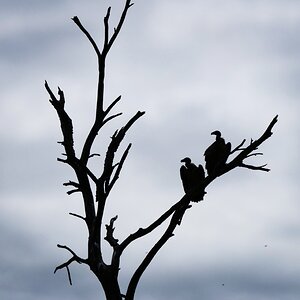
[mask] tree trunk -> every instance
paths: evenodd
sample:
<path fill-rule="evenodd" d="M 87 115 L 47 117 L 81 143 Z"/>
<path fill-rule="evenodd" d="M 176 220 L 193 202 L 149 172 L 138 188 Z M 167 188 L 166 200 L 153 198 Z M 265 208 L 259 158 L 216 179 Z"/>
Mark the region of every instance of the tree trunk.
<path fill-rule="evenodd" d="M 106 266 L 104 270 L 103 268 L 101 272 L 98 271 L 96 272 L 93 270 L 94 273 L 100 282 L 103 288 L 106 298 L 106 300 L 122 300 L 121 292 L 119 286 L 117 272 L 110 267 L 111 266 Z"/>

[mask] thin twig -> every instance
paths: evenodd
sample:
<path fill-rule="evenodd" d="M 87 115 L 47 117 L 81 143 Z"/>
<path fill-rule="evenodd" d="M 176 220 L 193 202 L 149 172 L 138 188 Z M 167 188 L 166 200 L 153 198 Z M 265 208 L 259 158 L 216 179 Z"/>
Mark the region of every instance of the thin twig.
<path fill-rule="evenodd" d="M 242 167 L 253 170 L 257 170 L 269 172 L 270 170 L 271 169 L 267 168 L 264 167 L 268 165 L 266 164 L 259 166 L 255 166 L 243 163 L 238 166 L 241 167 Z"/>
<path fill-rule="evenodd" d="M 55 268 L 54 273 L 55 273 L 59 270 L 65 268 L 67 269 L 70 285 L 72 285 L 71 275 L 70 273 L 69 266 L 72 262 L 76 262 L 80 264 L 83 263 L 87 264 L 87 260 L 80 258 L 73 250 L 68 247 L 64 245 L 57 244 L 57 247 L 60 248 L 65 249 L 71 253 L 72 255 L 72 256 L 67 262 L 63 263 Z"/>
<path fill-rule="evenodd" d="M 248 155 L 247 154 L 247 158 L 254 156 L 264 155 L 262 154 L 264 153 L 252 153 Z"/>
<path fill-rule="evenodd" d="M 239 145 L 230 152 L 230 155 L 237 151 L 240 151 L 244 149 L 242 148 L 241 148 L 244 144 L 246 141 L 246 139 L 244 139 Z"/>
<path fill-rule="evenodd" d="M 121 115 L 122 115 L 122 113 L 118 113 L 114 115 L 112 115 L 104 120 L 103 123 L 103 125 L 113 119 Z"/>
<path fill-rule="evenodd" d="M 111 7 L 108 7 L 106 15 L 104 18 L 104 44 L 103 48 L 107 46 L 109 39 L 109 19 L 110 15 Z"/>
<path fill-rule="evenodd" d="M 124 163 L 127 157 L 132 144 L 130 143 L 127 147 L 123 154 L 119 163 L 115 165 L 117 168 L 112 180 L 109 182 L 108 187 L 106 191 L 108 194 L 113 187 L 115 183 L 118 179 Z"/>
<path fill-rule="evenodd" d="M 111 110 L 121 99 L 121 95 L 119 96 L 108 106 L 104 112 L 104 116 L 106 116 Z"/>
<path fill-rule="evenodd" d="M 92 153 L 94 154 L 89 155 L 89 159 L 90 158 L 97 156 L 100 157 L 101 155 L 97 153 Z"/>
<path fill-rule="evenodd" d="M 81 191 L 80 189 L 72 189 L 74 190 L 70 190 L 66 192 L 68 195 L 71 195 L 78 192 L 82 192 Z"/>
<path fill-rule="evenodd" d="M 66 267 L 69 280 L 70 285 L 72 285 L 71 273 L 70 272 L 69 265 L 66 266 Z"/>
<path fill-rule="evenodd" d="M 80 215 L 73 213 L 69 213 L 69 215 L 79 218 L 85 221 L 86 221 L 86 218 Z"/>
<path fill-rule="evenodd" d="M 90 34 L 85 28 L 82 24 L 77 16 L 74 16 L 72 19 L 74 22 L 86 36 L 92 45 L 96 53 L 98 58 L 102 57 L 101 56 L 101 54 L 97 45 L 95 41 Z"/>

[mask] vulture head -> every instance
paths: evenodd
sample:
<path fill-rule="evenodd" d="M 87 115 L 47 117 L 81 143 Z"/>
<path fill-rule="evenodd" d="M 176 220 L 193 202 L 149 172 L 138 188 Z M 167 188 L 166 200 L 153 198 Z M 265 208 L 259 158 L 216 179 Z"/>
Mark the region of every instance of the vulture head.
<path fill-rule="evenodd" d="M 216 135 L 216 138 L 220 138 L 221 136 L 221 132 L 218 130 L 214 131 L 210 134 L 212 135 Z"/>
<path fill-rule="evenodd" d="M 191 163 L 191 159 L 189 157 L 185 157 L 185 158 L 181 160 L 181 162 L 187 164 Z"/>

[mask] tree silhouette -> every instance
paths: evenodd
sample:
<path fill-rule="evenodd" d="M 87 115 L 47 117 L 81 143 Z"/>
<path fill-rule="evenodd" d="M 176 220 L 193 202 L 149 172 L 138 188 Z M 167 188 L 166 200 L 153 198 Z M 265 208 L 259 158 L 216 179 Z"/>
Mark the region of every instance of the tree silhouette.
<path fill-rule="evenodd" d="M 94 49 L 97 57 L 98 67 L 98 84 L 96 104 L 95 119 L 85 139 L 84 144 L 79 154 L 75 152 L 72 120 L 65 109 L 65 98 L 64 93 L 59 87 L 57 97 L 45 80 L 45 87 L 50 97 L 50 102 L 56 111 L 60 122 L 63 139 L 60 143 L 64 149 L 64 158 L 58 158 L 58 161 L 67 164 L 75 173 L 77 181 L 69 181 L 63 184 L 72 189 L 66 192 L 70 195 L 74 193 L 81 193 L 84 205 L 84 216 L 71 213 L 70 214 L 83 220 L 86 224 L 88 231 L 87 258 L 79 257 L 72 249 L 65 245 L 56 245 L 60 248 L 67 250 L 70 254 L 70 259 L 57 267 L 54 272 L 66 267 L 70 284 L 72 283 L 69 267 L 73 262 L 87 265 L 95 275 L 102 285 L 107 300 L 133 300 L 137 286 L 142 275 L 160 249 L 174 234 L 174 230 L 179 226 L 186 211 L 192 207 L 192 203 L 202 201 L 205 194 L 205 189 L 213 180 L 237 167 L 247 168 L 252 170 L 269 171 L 266 165 L 256 166 L 243 162 L 251 156 L 262 155 L 262 153 L 255 152 L 262 143 L 271 137 L 273 127 L 277 121 L 276 115 L 261 136 L 256 140 L 251 140 L 248 146 L 244 147 L 245 139 L 229 153 L 226 154 L 226 158 L 237 154 L 227 163 L 226 159 L 217 163 L 218 167 L 208 175 L 197 182 L 190 185 L 184 196 L 145 228 L 139 228 L 120 242 L 114 235 L 114 226 L 117 216 L 111 218 L 110 223 L 105 226 L 106 235 L 102 237 L 102 230 L 103 216 L 107 201 L 112 190 L 120 175 L 132 144 L 128 145 L 117 162 L 116 156 L 128 130 L 145 113 L 140 111 L 133 115 L 123 127 L 117 129 L 112 136 L 107 148 L 101 174 L 96 174 L 89 167 L 90 158 L 98 154 L 92 153 L 92 148 L 99 132 L 107 123 L 118 117 L 121 113 L 111 114 L 112 110 L 121 99 L 121 95 L 105 107 L 104 100 L 104 86 L 106 59 L 109 52 L 116 40 L 124 23 L 128 10 L 133 4 L 130 0 L 126 0 L 117 25 L 110 35 L 110 17 L 111 7 L 108 8 L 104 20 L 104 43 L 101 51 L 91 35 L 82 24 L 77 16 L 71 18 L 87 38 Z M 150 233 L 168 220 L 167 227 L 133 273 L 126 291 L 121 291 L 118 279 L 120 267 L 120 258 L 126 248 L 132 243 Z M 102 255 L 102 241 L 107 240 L 112 249 L 112 253 L 110 263 L 105 262 Z M 218 158 L 212 155 L 213 159 L 217 162 Z"/>

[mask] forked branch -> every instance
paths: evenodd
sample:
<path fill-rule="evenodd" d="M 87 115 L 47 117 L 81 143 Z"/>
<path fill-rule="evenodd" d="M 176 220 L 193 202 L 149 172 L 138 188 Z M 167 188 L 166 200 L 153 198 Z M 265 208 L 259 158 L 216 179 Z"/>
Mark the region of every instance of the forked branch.
<path fill-rule="evenodd" d="M 134 4 L 130 1 L 132 0 L 126 0 L 126 2 L 122 13 L 118 24 L 113 33 L 110 39 L 108 38 L 109 30 L 109 26 L 108 22 L 110 14 L 110 8 L 108 9 L 107 14 L 104 20 L 105 32 L 105 41 L 103 49 L 103 55 L 105 56 L 108 52 L 115 41 L 122 27 L 126 17 L 128 9 Z"/>
<path fill-rule="evenodd" d="M 117 114 L 109 117 L 105 120 L 104 119 L 110 110 L 120 99 L 119 97 L 104 111 L 103 107 L 104 103 L 104 89 L 105 67 L 105 60 L 107 55 L 109 51 L 116 39 L 122 27 L 127 14 L 128 9 L 133 5 L 130 0 L 126 0 L 125 5 L 120 18 L 119 22 L 112 35 L 109 39 L 109 20 L 111 9 L 109 6 L 106 16 L 104 18 L 104 25 L 105 29 L 104 40 L 104 44 L 101 52 L 97 44 L 93 38 L 82 24 L 77 16 L 73 17 L 72 19 L 79 28 L 85 35 L 89 41 L 92 45 L 96 53 L 98 60 L 98 87 L 97 92 L 96 113 L 95 120 L 86 140 L 82 151 L 81 158 L 82 163 L 86 165 L 90 156 L 91 148 L 98 133 L 101 128 L 105 124 L 121 114 Z"/>
<path fill-rule="evenodd" d="M 114 230 L 114 222 L 117 220 L 118 216 L 114 216 L 116 217 L 111 218 L 110 223 L 106 225 L 106 236 L 104 238 L 114 249 L 119 245 L 118 243 L 118 239 L 117 239 L 113 236 Z"/>
<path fill-rule="evenodd" d="M 137 269 L 134 273 L 129 283 L 126 295 L 126 300 L 133 300 L 136 289 L 139 281 L 142 275 L 153 259 L 158 252 L 174 234 L 175 228 L 181 224 L 181 221 L 187 209 L 191 207 L 188 202 L 182 202 L 180 206 L 177 208 L 173 214 L 169 224 L 167 228 L 156 244 L 153 246 Z"/>
<path fill-rule="evenodd" d="M 217 176 L 219 176 L 233 169 L 233 168 L 240 167 L 246 168 L 254 170 L 266 171 L 266 172 L 270 171 L 270 169 L 264 167 L 267 165 L 258 166 L 254 166 L 247 164 L 244 163 L 244 160 L 251 156 L 260 155 L 263 153 L 252 153 L 252 152 L 257 150 L 259 146 L 269 138 L 271 137 L 273 133 L 272 130 L 275 124 L 277 123 L 278 119 L 278 115 L 276 115 L 272 120 L 263 134 L 256 140 L 251 140 L 250 145 L 245 148 L 230 162 L 225 166 L 223 171 Z M 236 148 L 234 149 L 240 149 L 242 145 L 243 145 L 245 140 L 243 140 L 243 142 Z"/>
<path fill-rule="evenodd" d="M 72 262 L 76 262 L 80 264 L 83 263 L 87 263 L 87 260 L 81 258 L 77 255 L 76 254 L 73 250 L 66 246 L 57 244 L 59 245 L 56 246 L 59 248 L 65 249 L 71 253 L 72 255 L 72 257 L 66 262 L 60 265 L 55 268 L 54 273 L 55 273 L 59 270 L 65 268 L 67 269 L 68 277 L 70 285 L 72 285 L 72 282 L 71 275 L 69 267 Z"/>
<path fill-rule="evenodd" d="M 186 203 L 189 203 L 189 199 L 186 195 L 182 198 L 159 217 L 152 223 L 148 226 L 145 228 L 140 228 L 135 232 L 131 234 L 120 244 L 119 251 L 120 251 L 119 256 L 124 251 L 126 247 L 134 241 L 148 234 L 157 228 L 171 216 L 175 211 Z"/>
<path fill-rule="evenodd" d="M 127 123 L 126 125 L 119 130 L 115 132 L 113 136 L 111 137 L 111 141 L 108 147 L 104 163 L 104 168 L 102 174 L 99 179 L 99 182 L 106 187 L 106 193 L 109 193 L 113 185 L 117 179 L 127 155 L 130 148 L 130 145 L 129 145 L 121 159 L 120 163 L 117 169 L 116 175 L 111 182 L 111 178 L 114 168 L 114 162 L 115 154 L 117 151 L 126 134 L 129 129 L 145 112 L 138 111 Z"/>

